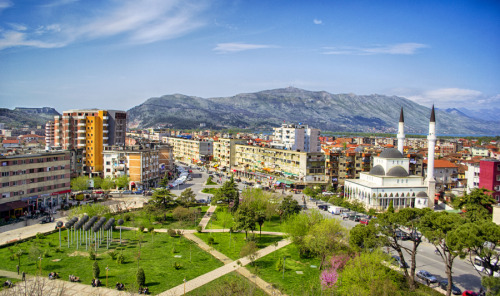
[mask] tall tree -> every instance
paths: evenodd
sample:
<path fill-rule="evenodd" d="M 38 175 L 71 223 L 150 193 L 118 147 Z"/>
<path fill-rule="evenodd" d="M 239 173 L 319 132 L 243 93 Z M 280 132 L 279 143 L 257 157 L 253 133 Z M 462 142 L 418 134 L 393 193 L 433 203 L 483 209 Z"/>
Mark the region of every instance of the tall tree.
<path fill-rule="evenodd" d="M 464 194 L 464 196 L 456 199 L 454 201 L 455 206 L 459 209 L 463 209 L 467 218 L 472 221 L 485 220 L 491 219 L 492 206 L 498 203 L 489 193 L 489 191 L 483 188 L 478 188 L 473 190 L 468 194 Z"/>
<path fill-rule="evenodd" d="M 101 189 L 102 184 L 103 180 L 101 177 L 97 176 L 92 178 L 93 184 L 94 189 Z"/>
<path fill-rule="evenodd" d="M 156 189 L 153 194 L 149 202 L 159 208 L 165 209 L 171 205 L 175 196 L 174 194 L 170 192 L 170 190 L 161 188 L 163 189 Z"/>
<path fill-rule="evenodd" d="M 297 201 L 295 200 L 290 196 L 286 196 L 282 201 L 280 206 L 279 206 L 278 210 L 280 217 L 280 221 L 282 221 L 282 219 L 294 214 L 296 214 L 300 212 L 301 208 Z"/>
<path fill-rule="evenodd" d="M 256 214 L 254 209 L 247 203 L 243 203 L 238 209 L 235 214 L 234 221 L 235 219 L 235 227 L 236 229 L 240 229 L 245 231 L 246 238 L 248 238 L 248 231 L 254 231 L 256 228 Z"/>
<path fill-rule="evenodd" d="M 109 190 L 115 187 L 115 184 L 112 178 L 108 177 L 102 179 L 101 185 L 100 185 L 103 190 Z"/>
<path fill-rule="evenodd" d="M 373 223 L 367 224 L 369 225 L 359 224 L 352 228 L 349 232 L 349 244 L 354 250 L 359 252 L 365 250 L 371 250 L 381 246 L 383 242 L 378 236 L 377 230 Z"/>
<path fill-rule="evenodd" d="M 80 191 L 87 190 L 89 187 L 89 178 L 85 176 L 81 176 L 71 179 L 71 187 L 72 191 Z"/>
<path fill-rule="evenodd" d="M 439 253 L 446 268 L 446 273 L 448 281 L 447 296 L 451 296 L 452 275 L 452 271 L 454 259 L 458 256 L 464 256 L 464 250 L 467 246 L 461 236 L 463 236 L 462 229 L 459 229 L 460 225 L 464 224 L 465 220 L 464 218 L 457 214 L 451 214 L 447 212 L 428 212 L 421 220 L 421 230 L 423 235 L 435 246 Z"/>
<path fill-rule="evenodd" d="M 231 228 L 234 223 L 233 215 L 227 211 L 217 212 L 217 220 L 222 227 L 224 232 L 225 228 Z"/>
<path fill-rule="evenodd" d="M 231 210 L 234 214 L 238 208 L 239 204 L 239 192 L 237 186 L 232 176 L 231 179 L 227 181 L 217 190 L 212 199 L 213 204 L 217 202 L 218 201 L 224 201 L 228 203 L 233 202 L 233 206 L 232 206 Z"/>
<path fill-rule="evenodd" d="M 196 202 L 196 195 L 192 190 L 191 188 L 187 188 L 182 192 L 177 200 L 180 203 L 185 206 L 187 206 Z"/>
<path fill-rule="evenodd" d="M 117 186 L 119 188 L 123 188 L 128 189 L 129 184 L 130 180 L 130 178 L 128 176 L 124 175 L 119 177 L 115 180 L 116 187 Z"/>
<path fill-rule="evenodd" d="M 305 245 L 311 252 L 321 259 L 319 269 L 321 270 L 326 259 L 330 255 L 347 243 L 345 239 L 347 236 L 348 231 L 342 226 L 340 220 L 334 219 L 324 219 L 312 226 L 305 238 Z"/>
<path fill-rule="evenodd" d="M 421 241 L 420 236 L 417 231 L 420 226 L 421 219 L 431 210 L 428 209 L 404 208 L 397 212 L 389 211 L 378 216 L 374 223 L 376 223 L 376 233 L 381 233 L 385 239 L 385 244 L 397 252 L 400 258 L 403 267 L 403 271 L 408 283 L 410 290 L 415 290 L 415 284 L 416 254 Z M 412 243 L 410 247 L 403 245 L 400 240 L 401 239 L 400 234 L 403 228 L 410 230 L 410 239 Z M 406 262 L 404 258 L 403 251 L 410 255 L 410 273 L 406 267 Z"/>
<path fill-rule="evenodd" d="M 320 212 L 316 210 L 312 210 L 307 213 L 304 212 L 290 216 L 286 221 L 283 228 L 285 232 L 294 244 L 296 244 L 298 248 L 301 255 L 307 254 L 308 249 L 305 243 L 305 237 L 309 234 L 309 230 L 315 225 L 321 222 L 324 218 Z"/>

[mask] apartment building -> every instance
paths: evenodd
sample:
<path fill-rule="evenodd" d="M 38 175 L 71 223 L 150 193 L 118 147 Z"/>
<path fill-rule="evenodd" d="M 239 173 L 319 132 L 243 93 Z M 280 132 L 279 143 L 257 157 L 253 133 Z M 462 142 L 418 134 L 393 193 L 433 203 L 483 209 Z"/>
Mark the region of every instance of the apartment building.
<path fill-rule="evenodd" d="M 103 154 L 104 156 L 104 177 L 117 178 L 125 175 L 130 177 L 129 189 L 135 189 L 133 188 L 143 189 L 156 188 L 160 179 L 160 167 L 159 163 L 160 155 L 160 148 L 144 148 L 141 146 L 109 146 L 104 148 Z"/>
<path fill-rule="evenodd" d="M 202 163 L 211 160 L 213 156 L 213 141 L 202 141 L 198 140 L 188 139 L 173 137 L 168 137 L 168 143 L 173 146 L 173 152 L 176 159 L 181 162 L 189 164 L 199 163 L 200 162 Z"/>
<path fill-rule="evenodd" d="M 235 147 L 235 162 L 232 168 L 232 172 L 239 176 L 250 178 L 254 178 L 258 181 L 268 182 L 269 184 L 277 182 L 295 186 L 297 189 L 307 185 L 325 185 L 329 182 L 325 172 L 325 158 L 323 153 L 319 152 L 303 152 L 248 145 L 236 145 Z"/>
<path fill-rule="evenodd" d="M 326 169 L 327 174 L 331 180 L 331 184 L 335 189 L 339 186 L 343 186 L 346 179 L 358 179 L 361 172 L 366 172 L 370 170 L 372 161 L 371 154 L 372 153 L 364 152 L 360 149 L 356 150 L 335 150 L 325 151 Z"/>
<path fill-rule="evenodd" d="M 235 148 L 237 144 L 246 144 L 247 141 L 244 139 L 234 139 L 222 138 L 215 142 L 214 143 L 214 160 L 218 162 L 215 166 L 219 167 L 219 169 L 223 171 L 230 170 L 230 168 L 234 166 L 235 162 Z"/>
<path fill-rule="evenodd" d="M 321 152 L 321 146 L 319 138 L 320 134 L 320 130 L 318 129 L 310 128 L 306 125 L 297 124 L 299 125 L 291 124 L 282 124 L 282 126 L 278 128 L 274 128 L 273 136 L 273 140 L 271 146 L 274 148 L 290 150 L 296 151 L 311 152 Z"/>
<path fill-rule="evenodd" d="M 115 145 L 121 146 L 125 146 L 126 124 L 127 115 L 125 111 L 89 109 L 87 110 L 72 110 L 64 111 L 62 116 L 55 116 L 54 121 L 46 124 L 46 148 L 57 148 L 65 150 L 74 149 L 83 149 L 83 154 L 82 158 L 83 166 L 83 173 L 86 175 L 102 175 L 103 169 L 103 147 Z"/>
<path fill-rule="evenodd" d="M 491 195 L 500 203 L 500 160 L 492 159 L 485 160 L 480 160 L 480 169 L 479 188 L 484 188 L 492 191 Z"/>
<path fill-rule="evenodd" d="M 41 208 L 45 208 L 58 205 L 62 198 L 66 198 L 67 194 L 71 192 L 70 187 L 70 153 L 66 151 L 60 151 L 56 152 L 44 152 L 27 154 L 5 155 L 0 156 L 0 192 L 1 196 L 0 201 L 0 217 L 13 217 L 22 215 L 26 211 L 33 211 Z"/>
<path fill-rule="evenodd" d="M 440 190 L 444 191 L 449 189 L 456 188 L 458 184 L 458 166 L 451 162 L 447 160 L 441 159 L 435 159 L 434 164 L 434 175 L 436 183 L 436 191 Z M 428 161 L 424 159 L 424 173 L 426 177 L 428 174 L 427 169 L 427 165 Z"/>
<path fill-rule="evenodd" d="M 470 193 L 473 189 L 479 188 L 480 172 L 480 163 L 478 162 L 474 162 L 470 161 L 472 162 L 467 163 L 467 171 L 465 171 L 465 177 L 467 181 L 466 192 L 466 193 Z"/>

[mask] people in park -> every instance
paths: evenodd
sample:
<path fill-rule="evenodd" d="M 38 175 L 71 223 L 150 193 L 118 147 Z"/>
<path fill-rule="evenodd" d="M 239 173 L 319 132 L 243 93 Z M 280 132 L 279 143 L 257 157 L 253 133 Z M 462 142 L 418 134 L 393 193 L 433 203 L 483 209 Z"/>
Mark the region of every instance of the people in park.
<path fill-rule="evenodd" d="M 95 279 L 95 277 L 92 281 L 92 286 L 95 287 L 100 287 L 101 285 L 101 281 L 99 279 Z"/>
<path fill-rule="evenodd" d="M 143 287 L 145 288 L 140 287 L 138 293 L 141 294 L 149 294 L 149 290 L 148 287 Z"/>
<path fill-rule="evenodd" d="M 124 289 L 124 284 L 122 283 L 117 282 L 115 286 L 117 290 L 121 291 L 122 290 Z"/>
<path fill-rule="evenodd" d="M 77 277 L 73 275 L 69 275 L 69 278 L 70 282 L 76 282 L 80 281 L 79 277 Z"/>
<path fill-rule="evenodd" d="M 10 280 L 6 280 L 3 285 L 5 287 L 11 288 L 13 285 L 13 284 Z"/>
<path fill-rule="evenodd" d="M 59 278 L 59 276 L 56 272 L 52 272 L 50 273 L 49 274 L 49 279 L 55 279 Z"/>

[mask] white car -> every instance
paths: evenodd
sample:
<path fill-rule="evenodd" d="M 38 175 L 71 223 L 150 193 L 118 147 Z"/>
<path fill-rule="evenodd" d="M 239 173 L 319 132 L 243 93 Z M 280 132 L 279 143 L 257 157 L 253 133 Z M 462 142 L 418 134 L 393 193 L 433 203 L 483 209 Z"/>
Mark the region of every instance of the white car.
<path fill-rule="evenodd" d="M 116 191 L 111 191 L 110 194 L 120 194 L 120 191 L 114 190 Z"/>

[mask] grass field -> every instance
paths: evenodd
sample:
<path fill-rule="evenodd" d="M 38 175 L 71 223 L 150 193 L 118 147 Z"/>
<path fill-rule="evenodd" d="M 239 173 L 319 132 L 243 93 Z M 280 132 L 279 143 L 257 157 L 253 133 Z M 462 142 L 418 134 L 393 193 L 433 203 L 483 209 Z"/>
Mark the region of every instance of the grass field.
<path fill-rule="evenodd" d="M 181 222 L 173 218 L 172 211 L 165 212 L 165 216 L 160 218 L 166 218 L 166 221 L 159 221 L 147 213 L 143 209 L 126 213 L 117 214 L 113 216 L 116 220 L 121 219 L 125 220 L 123 226 L 130 227 L 138 227 L 142 225 L 147 229 L 150 224 L 155 228 L 162 228 L 166 229 L 170 228 L 177 229 L 195 229 L 200 222 L 202 218 L 205 214 L 209 207 L 210 206 L 201 206 L 201 213 L 198 218 L 194 221 L 185 222 Z M 130 219 L 127 222 L 126 216 Z"/>
<path fill-rule="evenodd" d="M 210 194 L 215 194 L 218 189 L 219 188 L 204 188 L 200 191 L 203 193 Z"/>
<path fill-rule="evenodd" d="M 226 295 L 244 295 L 263 296 L 268 295 L 260 289 L 252 282 L 238 273 L 236 272 L 231 272 L 211 282 L 188 293 L 185 295 L 194 296 L 203 296 L 207 295 L 211 296 Z"/>
<path fill-rule="evenodd" d="M 228 233 L 195 233 L 196 237 L 197 236 L 207 243 L 208 243 L 210 237 L 212 237 L 215 242 L 212 247 L 216 250 L 224 254 L 230 258 L 236 260 L 240 258 L 240 250 L 246 243 L 245 237 L 245 233 L 232 233 L 231 235 Z M 262 235 L 262 238 L 259 238 L 258 234 L 255 234 L 257 245 L 260 249 L 268 246 L 283 239 L 283 236 L 266 235 Z M 247 235 L 251 236 L 251 232 Z M 229 242 L 231 237 L 231 243 Z"/>
<path fill-rule="evenodd" d="M 182 237 L 171 237 L 163 233 L 156 233 L 153 238 L 149 233 L 142 234 L 140 261 L 137 261 L 139 250 L 139 234 L 135 231 L 122 231 L 123 244 L 118 254 L 122 253 L 125 259 L 123 264 L 118 264 L 116 260 L 112 260 L 108 253 L 113 249 L 120 248 L 118 231 L 114 232 L 114 240 L 109 251 L 106 248 L 106 243 L 102 244 L 97 253 L 97 259 L 100 269 L 100 279 L 105 285 L 106 275 L 105 266 L 109 266 L 108 286 L 113 286 L 117 282 L 121 282 L 131 289 L 135 289 L 136 274 L 138 265 L 144 269 L 146 277 L 146 284 L 152 293 L 156 294 L 181 284 L 184 278 L 189 280 L 221 266 L 221 262 L 199 248 L 192 242 Z M 51 234 L 42 239 L 34 239 L 9 248 L 5 247 L 0 249 L 0 258 L 2 262 L 2 270 L 16 271 L 17 259 L 12 258 L 12 253 L 21 248 L 26 252 L 21 259 L 21 271 L 25 271 L 30 275 L 39 274 L 39 262 L 38 257 L 46 252 L 42 259 L 42 275 L 46 276 L 53 271 L 59 273 L 62 280 L 67 280 L 70 274 L 80 277 L 82 283 L 90 285 L 92 278 L 92 265 L 94 261 L 89 259 L 88 251 L 85 251 L 85 245 L 79 247 L 79 251 L 75 249 L 75 242 L 69 249 L 64 241 L 68 231 L 63 231 L 63 243 L 59 253 L 55 250 L 59 248 L 58 233 Z M 182 268 L 176 270 L 173 266 L 174 262 L 182 263 Z"/>

